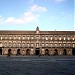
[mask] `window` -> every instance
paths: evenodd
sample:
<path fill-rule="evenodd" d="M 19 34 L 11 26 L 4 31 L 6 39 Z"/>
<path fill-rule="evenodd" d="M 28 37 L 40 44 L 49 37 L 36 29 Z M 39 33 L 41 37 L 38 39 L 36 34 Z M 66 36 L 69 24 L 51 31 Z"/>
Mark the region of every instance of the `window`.
<path fill-rule="evenodd" d="M 48 36 L 46 36 L 46 40 L 48 40 Z"/>
<path fill-rule="evenodd" d="M 31 43 L 31 47 L 33 47 L 33 43 Z"/>
<path fill-rule="evenodd" d="M 59 40 L 61 40 L 61 36 L 60 35 Z"/>
<path fill-rule="evenodd" d="M 48 43 L 46 43 L 46 47 L 48 47 Z"/>
<path fill-rule="evenodd" d="M 55 40 L 57 40 L 57 36 L 55 36 Z"/>
<path fill-rule="evenodd" d="M 33 39 L 33 36 L 31 36 L 31 39 Z"/>
<path fill-rule="evenodd" d="M 27 45 L 29 48 L 29 43 Z"/>
<path fill-rule="evenodd" d="M 39 43 L 38 44 L 37 42 L 36 47 L 39 47 Z"/>
<path fill-rule="evenodd" d="M 7 42 L 6 43 L 5 41 L 4 46 L 7 47 Z"/>
<path fill-rule="evenodd" d="M 74 35 L 72 39 L 74 40 Z"/>
<path fill-rule="evenodd" d="M 52 37 L 51 35 L 51 39 L 52 41 Z"/>
<path fill-rule="evenodd" d="M 68 35 L 68 40 L 70 40 L 70 37 Z"/>
<path fill-rule="evenodd" d="M 44 39 L 44 36 L 42 36 L 42 39 Z"/>
<path fill-rule="evenodd" d="M 16 47 L 16 43 L 15 44 L 14 42 L 13 47 Z"/>
<path fill-rule="evenodd" d="M 74 43 L 73 46 L 74 48 Z"/>
<path fill-rule="evenodd" d="M 36 36 L 37 39 L 39 39 L 39 36 Z"/>
<path fill-rule="evenodd" d="M 64 44 L 64 48 L 66 45 L 67 44 Z"/>
<path fill-rule="evenodd" d="M 53 44 L 51 44 L 51 47 L 53 47 Z"/>
<path fill-rule="evenodd" d="M 9 39 L 12 39 L 12 35 L 9 35 Z"/>
<path fill-rule="evenodd" d="M 57 47 L 57 44 L 55 44 L 55 47 Z"/>
<path fill-rule="evenodd" d="M 25 47 L 25 43 L 24 44 L 23 42 L 22 47 Z"/>
<path fill-rule="evenodd" d="M 25 37 L 25 36 L 23 36 L 22 38 L 24 41 Z"/>
<path fill-rule="evenodd" d="M 64 35 L 64 41 L 66 39 Z"/>
<path fill-rule="evenodd" d="M 42 43 L 42 47 L 44 47 L 44 43 Z"/>
<path fill-rule="evenodd" d="M 21 38 L 19 35 L 18 37 L 19 41 Z"/>
<path fill-rule="evenodd" d="M 61 44 L 59 44 L 60 46 L 61 48 Z"/>
<path fill-rule="evenodd" d="M 70 44 L 68 44 L 69 46 L 70 48 Z"/>
<path fill-rule="evenodd" d="M 28 35 L 27 37 L 28 41 L 30 37 Z"/>
<path fill-rule="evenodd" d="M 16 37 L 16 36 L 14 36 L 13 38 L 15 41 Z"/>
<path fill-rule="evenodd" d="M 12 46 L 12 42 L 10 40 L 9 45 L 10 48 Z"/>
<path fill-rule="evenodd" d="M 21 47 L 21 43 L 18 43 L 18 46 Z"/>
<path fill-rule="evenodd" d="M 1 35 L 1 39 L 2 41 L 2 37 Z"/>

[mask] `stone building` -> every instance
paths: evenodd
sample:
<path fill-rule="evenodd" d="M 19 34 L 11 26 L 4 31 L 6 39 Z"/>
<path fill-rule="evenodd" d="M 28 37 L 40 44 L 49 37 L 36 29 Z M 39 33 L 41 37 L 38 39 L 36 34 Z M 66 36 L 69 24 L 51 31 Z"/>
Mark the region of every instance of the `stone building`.
<path fill-rule="evenodd" d="M 8 54 L 9 51 L 12 55 L 40 55 L 38 54 L 43 55 L 75 55 L 75 31 L 40 31 L 38 26 L 35 31 L 0 31 L 0 55 L 4 55 Z"/>

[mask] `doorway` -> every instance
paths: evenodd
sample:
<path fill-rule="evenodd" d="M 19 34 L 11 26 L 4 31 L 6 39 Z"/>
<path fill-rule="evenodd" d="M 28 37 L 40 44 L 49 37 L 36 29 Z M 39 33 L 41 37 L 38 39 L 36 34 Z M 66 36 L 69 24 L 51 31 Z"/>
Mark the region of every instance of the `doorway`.
<path fill-rule="evenodd" d="M 36 48 L 35 53 L 35 55 L 39 55 L 40 53 L 40 48 Z"/>
<path fill-rule="evenodd" d="M 58 50 L 56 48 L 54 51 L 54 55 L 58 55 Z"/>
<path fill-rule="evenodd" d="M 65 48 L 63 51 L 63 55 L 67 55 L 67 52 Z"/>
<path fill-rule="evenodd" d="M 2 55 L 2 49 L 0 47 L 0 55 Z"/>
<path fill-rule="evenodd" d="M 8 54 L 12 55 L 11 54 L 11 49 L 8 49 Z"/>
<path fill-rule="evenodd" d="M 17 50 L 17 55 L 18 55 L 22 54 L 20 53 L 20 49 Z"/>
<path fill-rule="evenodd" d="M 45 51 L 45 55 L 49 55 L 49 50 L 47 48 Z"/>
<path fill-rule="evenodd" d="M 30 50 L 28 48 L 26 51 L 26 55 L 30 55 Z"/>
<path fill-rule="evenodd" d="M 72 54 L 75 55 L 75 48 L 72 49 Z"/>

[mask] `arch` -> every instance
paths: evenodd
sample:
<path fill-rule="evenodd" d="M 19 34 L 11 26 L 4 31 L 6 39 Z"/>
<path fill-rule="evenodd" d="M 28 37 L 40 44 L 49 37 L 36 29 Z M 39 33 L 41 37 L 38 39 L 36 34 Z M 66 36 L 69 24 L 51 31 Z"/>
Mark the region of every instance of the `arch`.
<path fill-rule="evenodd" d="M 40 48 L 36 48 L 35 51 L 35 55 L 40 55 Z"/>
<path fill-rule="evenodd" d="M 2 48 L 0 48 L 0 55 L 2 55 Z"/>
<path fill-rule="evenodd" d="M 49 55 L 49 50 L 47 48 L 45 51 L 45 55 Z"/>
<path fill-rule="evenodd" d="M 72 51 L 72 55 L 75 55 L 75 48 L 73 48 Z"/>
<path fill-rule="evenodd" d="M 65 48 L 63 51 L 63 55 L 67 55 L 67 50 Z"/>
<path fill-rule="evenodd" d="M 20 49 L 17 49 L 17 54 L 15 55 L 20 55 L 21 53 L 20 54 Z"/>
<path fill-rule="evenodd" d="M 54 51 L 54 55 L 58 55 L 58 50 L 56 48 Z"/>
<path fill-rule="evenodd" d="M 11 54 L 11 49 L 8 49 L 8 54 L 12 55 Z"/>
<path fill-rule="evenodd" d="M 26 55 L 30 55 L 30 50 L 28 48 L 26 51 Z"/>

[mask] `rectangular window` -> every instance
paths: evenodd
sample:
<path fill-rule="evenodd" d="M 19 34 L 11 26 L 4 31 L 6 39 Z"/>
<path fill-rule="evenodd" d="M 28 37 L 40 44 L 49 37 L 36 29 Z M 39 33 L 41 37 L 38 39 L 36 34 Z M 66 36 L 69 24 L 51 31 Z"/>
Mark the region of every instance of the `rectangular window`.
<path fill-rule="evenodd" d="M 61 36 L 60 35 L 59 40 L 61 40 Z"/>
<path fill-rule="evenodd" d="M 31 36 L 31 39 L 33 39 L 33 36 Z"/>
<path fill-rule="evenodd" d="M 42 43 L 42 47 L 44 47 L 44 43 Z"/>
<path fill-rule="evenodd" d="M 31 47 L 33 47 L 33 43 L 31 43 Z"/>
<path fill-rule="evenodd" d="M 57 36 L 55 36 L 55 40 L 57 40 Z"/>
<path fill-rule="evenodd" d="M 64 41 L 66 39 L 64 35 Z"/>
<path fill-rule="evenodd" d="M 68 40 L 70 40 L 70 36 L 68 36 Z"/>
<path fill-rule="evenodd" d="M 72 39 L 74 40 L 74 35 Z"/>
<path fill-rule="evenodd" d="M 51 41 L 53 39 L 51 35 Z"/>
<path fill-rule="evenodd" d="M 48 36 L 46 36 L 46 40 L 48 40 Z"/>
<path fill-rule="evenodd" d="M 39 43 L 36 43 L 36 47 L 39 47 Z"/>
<path fill-rule="evenodd" d="M 42 39 L 44 39 L 44 36 L 42 36 Z"/>

